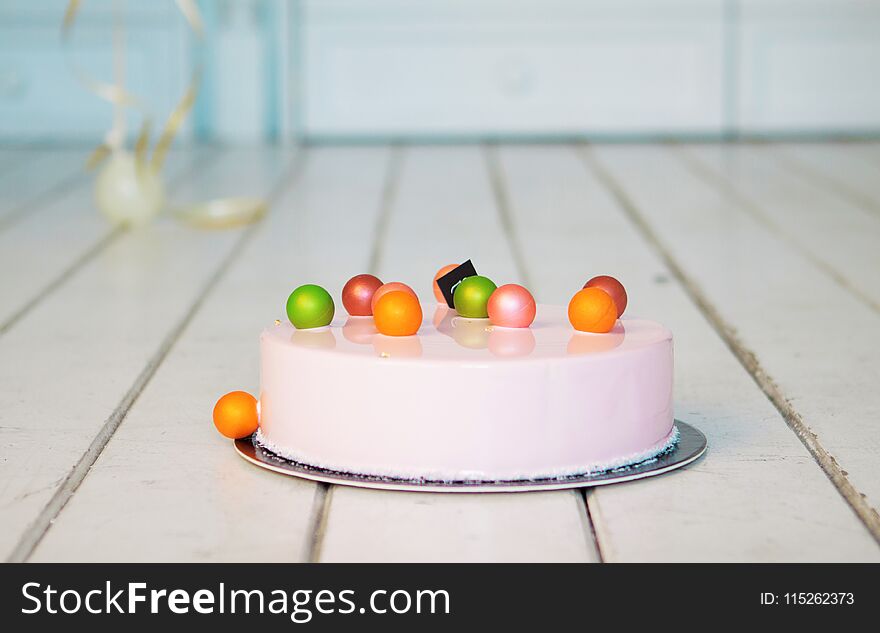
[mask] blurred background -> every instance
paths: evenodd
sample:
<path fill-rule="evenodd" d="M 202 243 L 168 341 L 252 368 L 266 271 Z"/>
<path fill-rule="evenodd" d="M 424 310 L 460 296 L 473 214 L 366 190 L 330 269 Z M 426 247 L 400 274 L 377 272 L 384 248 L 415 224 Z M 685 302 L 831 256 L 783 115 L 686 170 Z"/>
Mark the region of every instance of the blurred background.
<path fill-rule="evenodd" d="M 439 140 L 558 138 L 579 137 L 598 139 L 870 136 L 880 132 L 880 3 L 866 0 L 317 0 L 200 0 L 206 35 L 198 41 L 173 1 L 91 0 L 83 3 L 66 52 L 59 31 L 67 0 L 0 0 L 0 143 L 92 143 L 108 129 L 112 108 L 87 91 L 70 70 L 73 63 L 97 78 L 112 80 L 114 27 L 124 32 L 126 86 L 162 118 L 173 108 L 198 65 L 203 73 L 199 99 L 179 138 L 229 142 L 416 139 Z"/>

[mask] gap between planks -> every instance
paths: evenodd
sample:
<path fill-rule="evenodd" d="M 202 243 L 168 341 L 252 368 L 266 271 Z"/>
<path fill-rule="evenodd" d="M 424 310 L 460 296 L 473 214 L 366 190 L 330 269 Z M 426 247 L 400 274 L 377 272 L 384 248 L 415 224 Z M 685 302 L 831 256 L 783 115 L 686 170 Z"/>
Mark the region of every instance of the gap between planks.
<path fill-rule="evenodd" d="M 497 212 L 518 273 L 524 285 L 529 288 L 533 287 L 527 269 L 526 261 L 511 208 L 509 195 L 503 168 L 499 159 L 497 145 L 493 143 L 482 146 L 486 168 L 494 198 Z M 606 562 L 602 546 L 597 533 L 593 515 L 590 509 L 589 499 L 593 497 L 593 488 L 580 488 L 573 491 L 582 507 L 581 517 L 584 522 L 584 529 L 587 548 L 595 550 L 599 562 Z"/>
<path fill-rule="evenodd" d="M 367 268 L 368 273 L 375 275 L 379 268 L 390 222 L 392 210 L 396 197 L 406 156 L 405 152 L 406 148 L 399 143 L 391 146 L 386 164 L 384 180 L 379 201 L 379 207 L 372 240 L 372 245 Z M 301 558 L 302 562 L 319 563 L 335 485 L 323 482 L 317 482 L 307 530 L 308 537 Z"/>
<path fill-rule="evenodd" d="M 52 525 L 57 517 L 72 497 L 136 401 L 207 298 L 232 265 L 247 242 L 251 239 L 260 223 L 255 223 L 246 227 L 196 297 L 183 317 L 169 332 L 115 409 L 106 420 L 87 449 L 66 476 L 60 486 L 24 533 L 5 562 L 26 562 Z M 297 152 L 285 173 L 267 197 L 268 205 L 272 205 L 287 188 L 293 185 L 303 170 L 305 160 L 303 152 Z"/>
<path fill-rule="evenodd" d="M 118 226 L 97 241 L 76 259 L 56 277 L 43 287 L 40 292 L 35 295 L 9 316 L 6 321 L 0 324 L 0 337 L 4 334 L 47 297 L 70 279 L 80 270 L 105 250 L 126 231 L 126 227 Z"/>
<path fill-rule="evenodd" d="M 791 237 L 774 221 L 768 217 L 760 205 L 741 192 L 738 186 L 728 181 L 677 144 L 670 144 L 669 147 L 674 148 L 674 153 L 680 160 L 695 176 L 715 189 L 732 201 L 735 205 L 748 213 L 765 229 L 780 239 L 824 273 L 837 284 L 874 311 L 880 314 L 880 305 L 872 298 L 850 283 L 846 277 L 824 261 L 819 258 L 810 250 Z"/>
<path fill-rule="evenodd" d="M 595 491 L 595 487 L 577 489 L 580 494 L 583 505 L 584 513 L 589 531 L 589 536 L 592 545 L 595 549 L 600 563 L 605 563 L 608 559 L 605 549 L 596 529 L 597 522 L 594 515 L 597 514 Z"/>
<path fill-rule="evenodd" d="M 405 158 L 404 149 L 400 144 L 396 144 L 391 147 L 387 161 L 386 170 L 382 191 L 380 197 L 379 208 L 373 234 L 372 245 L 367 268 L 368 273 L 375 275 L 380 266 L 390 220 L 391 209 L 395 201 L 400 180 L 400 176 Z"/>
<path fill-rule="evenodd" d="M 772 153 L 779 161 L 789 171 L 804 179 L 820 181 L 826 189 L 832 192 L 842 199 L 875 215 L 880 217 L 880 205 L 875 201 L 865 194 L 822 169 L 813 167 L 773 143 L 765 146 L 771 149 Z"/>
<path fill-rule="evenodd" d="M 524 258 L 520 248 L 509 204 L 509 199 L 502 169 L 497 154 L 497 148 L 494 144 L 481 146 L 486 172 L 504 234 L 518 273 L 523 282 L 528 286 L 528 276 Z M 407 146 L 395 144 L 389 156 L 369 263 L 368 272 L 374 275 L 381 265 L 381 259 L 405 160 Z M 335 484 L 318 483 L 310 513 L 308 532 L 309 536 L 300 559 L 304 562 L 315 563 L 320 562 Z M 593 490 L 588 488 L 571 491 L 582 508 L 581 517 L 584 522 L 585 546 L 595 551 L 600 562 L 604 562 L 603 552 L 598 539 L 589 506 L 588 499 Z"/>
<path fill-rule="evenodd" d="M 28 200 L 21 202 L 10 211 L 0 217 L 0 231 L 6 230 L 27 215 L 29 211 L 35 212 L 46 206 L 56 198 L 66 193 L 80 185 L 85 186 L 83 180 L 85 169 L 81 170 L 77 169 L 73 173 L 61 178 L 56 184 L 33 196 Z M 29 161 L 34 162 L 34 158 L 30 156 Z"/>
<path fill-rule="evenodd" d="M 582 515 L 585 525 L 585 536 L 588 547 L 594 549 L 599 563 L 604 563 L 608 560 L 597 531 L 596 526 L 596 522 L 591 504 L 595 498 L 595 487 L 587 487 L 574 490 L 574 493 L 579 497 L 579 502 L 582 506 Z"/>
<path fill-rule="evenodd" d="M 880 516 L 861 493 L 855 488 L 833 456 L 822 446 L 816 434 L 812 432 L 799 413 L 791 404 L 775 381 L 762 367 L 755 353 L 746 346 L 731 325 L 725 321 L 713 304 L 709 301 L 698 285 L 685 271 L 658 237 L 619 182 L 594 156 L 586 144 L 577 145 L 578 153 L 587 168 L 593 172 L 645 240 L 655 251 L 681 285 L 687 295 L 784 419 L 789 427 L 801 441 L 842 496 L 880 545 Z M 732 198 L 735 203 L 739 202 L 738 198 Z"/>
<path fill-rule="evenodd" d="M 482 147 L 489 180 L 500 222 L 507 240 L 517 272 L 526 287 L 532 287 L 527 271 L 522 246 L 517 233 L 510 206 L 509 196 L 503 170 L 500 163 L 496 144 L 489 144 Z"/>
<path fill-rule="evenodd" d="M 309 520 L 307 532 L 310 537 L 306 542 L 301 562 L 314 563 L 320 562 L 321 553 L 325 536 L 334 485 L 324 482 L 317 482 Z"/>
<path fill-rule="evenodd" d="M 90 262 L 112 245 L 118 239 L 129 230 L 126 226 L 120 225 L 115 227 L 108 233 L 99 239 L 45 286 L 0 325 L 0 337 L 4 334 L 52 293 L 59 288 Z M 195 160 L 172 179 L 170 189 L 174 189 L 192 173 L 217 160 L 217 155 L 213 154 L 204 158 Z"/>

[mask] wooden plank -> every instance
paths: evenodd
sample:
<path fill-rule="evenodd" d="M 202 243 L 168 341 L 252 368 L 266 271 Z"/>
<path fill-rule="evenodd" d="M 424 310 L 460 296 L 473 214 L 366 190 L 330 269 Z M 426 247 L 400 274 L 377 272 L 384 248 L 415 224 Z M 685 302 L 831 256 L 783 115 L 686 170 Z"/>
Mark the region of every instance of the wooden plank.
<path fill-rule="evenodd" d="M 32 152 L 28 152 L 15 148 L 0 146 L 0 191 L 3 190 L 3 184 L 5 180 L 5 174 L 14 163 L 19 160 L 26 160 L 35 154 Z"/>
<path fill-rule="evenodd" d="M 4 297 L 0 305 L 0 337 L 7 331 L 41 300 L 119 237 L 123 230 L 111 226 L 99 213 L 94 204 L 91 178 L 61 192 L 31 213 L 27 208 L 16 221 L 0 232 L 0 296 Z M 195 160 L 208 156 L 203 152 L 178 151 L 170 154 L 165 173 L 173 193 L 175 179 L 191 167 Z M 34 176 L 29 168 L 21 178 L 25 183 Z"/>
<path fill-rule="evenodd" d="M 4 528 L 0 533 L 0 556 L 23 560 L 86 473 L 91 464 L 178 337 L 200 295 L 212 282 L 238 242 L 238 231 L 215 232 L 195 230 L 168 219 L 136 231 L 125 232 L 93 258 L 0 339 L 0 425 L 7 458 L 0 463 L 0 498 Z M 246 150 L 225 153 L 186 181 L 184 194 L 204 198 L 237 184 L 237 189 L 267 192 L 280 175 L 284 163 L 276 153 Z M 34 245 L 46 249 L 53 245 L 33 238 Z M 23 222 L 7 235 L 31 225 Z M 69 226 L 74 236 L 81 237 L 75 226 Z M 131 494 L 126 488 L 118 488 L 121 495 Z"/>
<path fill-rule="evenodd" d="M 880 168 L 880 141 L 873 141 L 861 140 L 859 141 L 808 143 L 789 144 L 781 143 L 776 144 L 784 149 L 794 147 L 827 148 L 833 150 L 839 149 L 845 160 L 849 163 L 856 162 L 864 164 L 856 169 L 865 170 L 866 174 L 844 176 L 842 168 L 835 168 L 835 175 L 839 174 L 841 178 L 848 178 L 859 179 L 868 177 L 871 164 L 875 170 Z"/>
<path fill-rule="evenodd" d="M 505 495 L 447 496 L 434 494 L 382 492 L 334 486 L 328 500 L 324 525 L 313 556 L 320 561 L 592 561 L 597 559 L 582 499 L 573 491 Z M 377 272 L 383 280 L 402 280 L 418 291 L 425 307 L 436 305 L 430 288 L 434 273 L 443 264 L 472 258 L 478 270 L 500 283 L 519 281 L 520 277 L 493 195 L 483 154 L 475 147 L 432 147 L 407 150 L 385 229 Z"/>
<path fill-rule="evenodd" d="M 405 152 L 398 184 L 391 196 L 391 206 L 382 236 L 381 251 L 376 263 L 376 273 L 384 280 L 399 280 L 411 285 L 427 308 L 436 304 L 432 289 L 434 274 L 442 265 L 471 258 L 480 273 L 487 275 L 498 283 L 519 281 L 519 272 L 495 203 L 483 152 L 477 148 L 456 146 L 438 147 L 413 147 Z"/>
<path fill-rule="evenodd" d="M 788 167 L 801 174 L 807 179 L 814 180 L 843 197 L 875 214 L 880 214 L 880 153 L 876 145 L 861 143 L 799 143 L 797 144 L 777 144 L 776 150 Z"/>
<path fill-rule="evenodd" d="M 23 149 L 11 149 L 3 150 L 0 166 L 0 232 L 12 225 L 24 215 L 39 208 L 54 198 L 77 188 L 85 188 L 90 180 L 85 167 L 88 151 L 53 148 L 49 150 Z"/>
<path fill-rule="evenodd" d="M 865 142 L 852 144 L 849 149 L 849 151 L 856 154 L 863 160 L 872 162 L 880 168 L 880 142 L 875 141 L 871 142 Z"/>
<path fill-rule="evenodd" d="M 461 495 L 368 491 L 337 486 L 333 488 L 320 560 L 324 562 L 595 562 L 596 555 L 583 502 L 576 491 L 503 494 L 473 494 Z"/>
<path fill-rule="evenodd" d="M 311 281 L 325 285 L 336 297 L 348 276 L 366 267 L 388 153 L 380 148 L 330 148 L 309 150 L 306 164 L 238 255 L 234 263 L 205 300 L 84 481 L 35 552 L 33 560 L 295 561 L 304 556 L 311 538 L 311 511 L 316 487 L 311 483 L 263 471 L 241 460 L 212 426 L 209 413 L 218 395 L 234 389 L 258 390 L 259 361 L 258 334 L 276 318 L 284 318 L 284 300 L 294 285 Z M 266 161 L 254 158 L 260 170 Z"/>
<path fill-rule="evenodd" d="M 682 474 L 651 482 L 655 492 L 666 485 L 680 489 L 651 499 L 651 487 L 633 487 L 641 498 L 621 487 L 597 492 L 602 540 L 622 540 L 615 550 L 629 556 L 631 546 L 641 558 L 669 558 L 674 548 L 688 558 L 784 560 L 877 560 L 879 550 L 794 438 L 796 434 L 862 521 L 877 534 L 874 508 L 878 493 L 877 431 L 878 321 L 876 314 L 816 268 L 797 251 L 729 197 L 703 181 L 665 148 L 602 147 L 594 152 L 598 172 L 647 242 L 641 248 L 656 261 L 665 261 L 703 314 L 686 305 L 680 284 L 665 284 L 677 298 L 655 294 L 649 313 L 668 323 L 677 335 L 678 412 L 684 419 L 693 421 L 710 436 L 710 452 L 706 460 Z M 774 411 L 702 321 L 706 318 L 779 411 Z M 660 514 L 638 522 L 631 520 L 640 501 Z M 650 283 L 633 290 L 635 302 L 652 290 Z M 639 522 L 653 537 L 645 540 Z M 779 412 L 794 432 L 785 429 Z M 644 308 L 634 302 L 634 314 Z"/>
<path fill-rule="evenodd" d="M 873 308 L 880 312 L 880 261 L 880 216 L 827 188 L 827 183 L 819 178 L 807 178 L 786 168 L 778 153 L 766 146 L 737 145 L 702 145 L 681 149 L 680 154 L 696 174 L 737 202 L 742 209 L 752 214 L 767 229 L 786 242 L 801 256 Z"/>
<path fill-rule="evenodd" d="M 709 437 L 709 452 L 702 460 L 684 470 L 653 479 L 593 489 L 587 498 L 604 561 L 745 561 L 856 560 L 879 555 L 873 540 L 791 431 L 717 335 L 660 258 L 645 241 L 598 178 L 584 163 L 577 149 L 566 147 L 503 148 L 501 159 L 504 183 L 509 193 L 511 213 L 536 294 L 544 301 L 564 304 L 593 274 L 613 274 L 625 283 L 629 296 L 628 314 L 655 319 L 669 326 L 675 334 L 676 374 L 675 399 L 676 416 L 700 428 Z M 688 195 L 687 183 L 646 163 L 656 150 L 640 148 L 598 150 L 603 163 L 607 160 L 636 193 L 655 185 L 638 201 L 657 206 L 657 214 L 676 214 Z M 728 224 L 719 215 L 696 217 L 696 210 L 689 226 L 675 225 L 680 232 L 723 232 Z"/>

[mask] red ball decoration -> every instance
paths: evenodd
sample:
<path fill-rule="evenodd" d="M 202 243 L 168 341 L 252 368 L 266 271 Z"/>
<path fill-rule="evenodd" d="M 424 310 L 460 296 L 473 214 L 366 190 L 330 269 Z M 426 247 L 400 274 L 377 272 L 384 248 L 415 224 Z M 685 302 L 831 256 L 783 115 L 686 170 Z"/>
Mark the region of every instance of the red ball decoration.
<path fill-rule="evenodd" d="M 594 287 L 600 288 L 610 295 L 617 309 L 617 314 L 618 318 L 623 314 L 627 305 L 627 294 L 623 285 L 616 279 L 610 276 L 603 275 L 594 277 L 587 282 L 582 288 Z"/>
<path fill-rule="evenodd" d="M 383 285 L 381 280 L 374 276 L 369 274 L 360 274 L 351 278 L 345 285 L 342 291 L 342 301 L 345 308 L 351 316 L 371 316 L 372 312 L 371 301 L 376 290 Z"/>

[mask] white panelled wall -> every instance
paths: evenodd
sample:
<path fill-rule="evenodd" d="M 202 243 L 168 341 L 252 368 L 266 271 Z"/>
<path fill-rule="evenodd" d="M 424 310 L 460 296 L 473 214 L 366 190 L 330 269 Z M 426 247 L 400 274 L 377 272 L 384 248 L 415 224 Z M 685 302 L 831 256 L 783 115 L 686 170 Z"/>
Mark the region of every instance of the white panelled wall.
<path fill-rule="evenodd" d="M 875 78 L 880 67 L 880 3 L 858 0 L 465 0 L 426 0 L 416 3 L 401 0 L 304 0 L 301 13 L 303 48 L 301 121 L 303 133 L 314 137 L 389 136 L 571 135 L 614 136 L 670 135 L 880 133 L 880 83 Z"/>
<path fill-rule="evenodd" d="M 880 3 L 870 0 L 739 0 L 739 33 L 736 60 L 736 89 L 731 89 L 736 99 L 736 126 L 750 134 L 809 131 L 858 132 L 880 132 Z"/>
<path fill-rule="evenodd" d="M 880 3 L 875 0 L 418 0 L 200 0 L 207 36 L 197 42 L 171 0 L 153 3 L 115 0 L 124 15 L 128 87 L 146 102 L 156 122 L 164 119 L 184 92 L 196 66 L 202 69 L 201 95 L 181 137 L 238 142 L 287 139 L 297 135 L 313 139 L 544 137 L 639 138 L 654 136 L 715 138 L 734 135 L 880 135 Z M 83 5 L 68 53 L 60 45 L 59 28 L 67 0 L 0 0 L 0 141 L 97 141 L 110 125 L 111 107 L 86 90 L 71 74 L 70 60 L 100 80 L 112 78 L 113 0 L 91 0 Z M 130 130 L 133 135 L 140 125 L 140 114 L 132 112 Z"/>
<path fill-rule="evenodd" d="M 361 2 L 347 0 L 305 2 L 305 132 L 312 134 L 430 134 L 578 133 L 715 132 L 723 127 L 723 47 L 720 1 L 678 0 L 633 2 L 558 0 L 535 2 L 435 0 L 414 4 L 392 0 Z"/>

